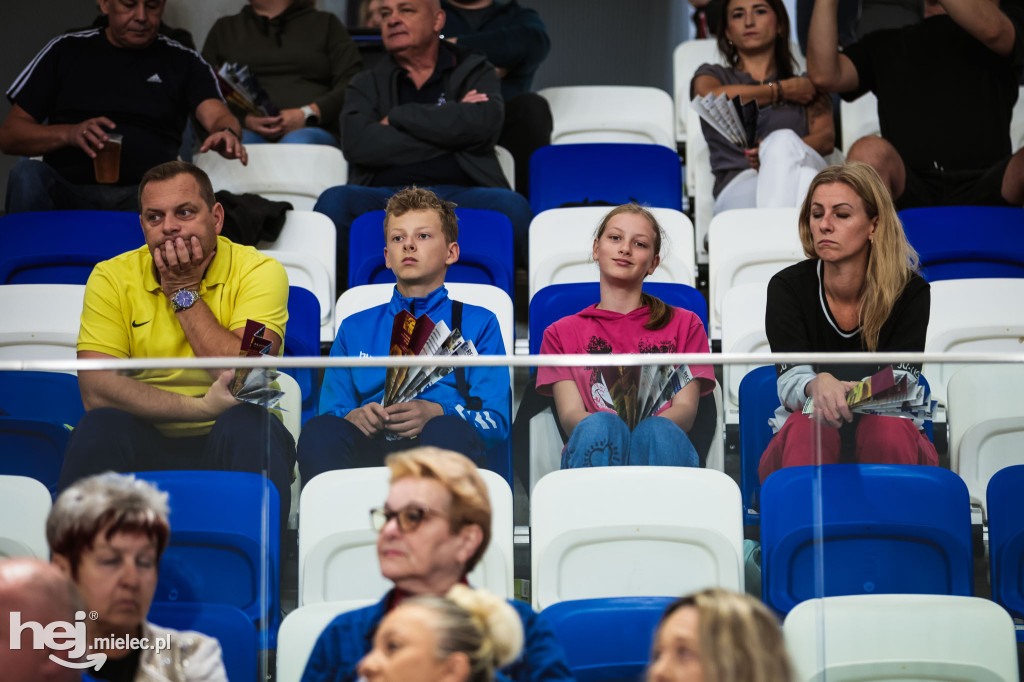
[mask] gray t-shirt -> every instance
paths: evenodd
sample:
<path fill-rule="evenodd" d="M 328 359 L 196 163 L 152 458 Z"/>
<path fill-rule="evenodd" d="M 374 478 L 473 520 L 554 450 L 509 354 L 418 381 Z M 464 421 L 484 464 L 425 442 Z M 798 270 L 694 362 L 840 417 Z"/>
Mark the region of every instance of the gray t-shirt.
<path fill-rule="evenodd" d="M 715 179 L 713 194 L 716 198 L 720 192 L 737 174 L 750 167 L 743 150 L 732 143 L 702 120 L 701 126 L 710 151 L 710 162 Z M 775 130 L 791 129 L 802 138 L 807 136 L 809 132 L 806 106 L 788 102 L 760 108 L 756 134 L 759 141 Z M 696 70 L 694 78 L 701 75 L 708 75 L 714 77 L 724 85 L 757 85 L 762 84 L 747 73 L 733 68 L 715 64 L 703 64 Z M 774 75 L 767 80 L 776 79 Z"/>

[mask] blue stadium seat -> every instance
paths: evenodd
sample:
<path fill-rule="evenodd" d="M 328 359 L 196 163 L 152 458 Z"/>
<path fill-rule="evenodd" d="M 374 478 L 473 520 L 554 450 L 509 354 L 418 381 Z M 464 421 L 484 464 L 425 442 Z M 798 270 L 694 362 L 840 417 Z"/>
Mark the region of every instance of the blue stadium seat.
<path fill-rule="evenodd" d="M 487 284 L 501 288 L 514 300 L 513 229 L 509 219 L 503 214 L 491 210 L 456 208 L 456 214 L 459 219 L 459 238 L 460 256 L 458 262 L 449 267 L 445 277 L 447 281 Z M 363 284 L 392 283 L 396 281 L 393 272 L 385 267 L 383 252 L 384 241 L 383 224 L 385 212 L 378 210 L 361 215 L 353 222 L 350 233 L 349 254 L 349 288 Z"/>
<path fill-rule="evenodd" d="M 256 680 L 258 671 L 257 632 L 251 620 L 238 608 L 222 604 L 198 603 L 153 603 L 146 620 L 161 626 L 178 630 L 192 630 L 214 638 L 221 644 L 222 656 L 228 680 Z"/>
<path fill-rule="evenodd" d="M 5 215 L 0 220 L 0 241 L 4 246 L 0 256 L 0 284 L 60 283 L 73 284 L 85 284 L 95 264 L 119 254 L 143 246 L 144 240 L 138 213 L 97 211 L 55 211 Z"/>
<path fill-rule="evenodd" d="M 760 516 L 758 512 L 761 487 L 758 470 L 760 460 L 774 433 L 768 422 L 780 405 L 777 388 L 777 374 L 774 366 L 757 367 L 745 375 L 741 382 L 739 392 L 739 435 L 741 466 L 741 476 L 740 485 L 743 499 L 745 524 L 754 525 L 760 523 Z M 933 441 L 933 424 L 929 419 L 923 426 L 929 439 Z M 929 390 L 927 379 L 922 374 L 919 381 Z"/>
<path fill-rule="evenodd" d="M 825 466 L 805 466 L 782 469 L 766 478 L 761 497 L 762 591 L 764 602 L 783 615 L 803 600 L 818 597 L 880 593 L 973 595 L 973 564 L 969 493 L 960 476 L 939 467 L 916 465 L 836 464 Z"/>
<path fill-rule="evenodd" d="M 600 286 L 598 282 L 585 282 L 550 285 L 539 290 L 530 302 L 529 319 L 529 341 L 531 354 L 538 354 L 545 329 L 552 323 L 563 317 L 577 313 L 600 300 Z M 694 288 L 687 285 L 662 282 L 646 282 L 643 286 L 643 291 L 661 299 L 671 305 L 689 310 L 698 315 L 707 330 L 707 305 L 703 296 Z"/>
<path fill-rule="evenodd" d="M 1024 488 L 1024 465 L 1016 465 L 999 470 L 990 480 L 987 491 L 987 508 L 989 524 L 989 538 L 992 599 L 1008 610 L 1013 618 L 1024 618 L 1024 511 L 1020 503 L 1021 492 Z M 1017 630 L 1018 643 L 1024 641 L 1024 631 Z"/>
<path fill-rule="evenodd" d="M 317 297 L 310 291 L 301 287 L 289 286 L 288 317 L 284 342 L 283 355 L 287 357 L 320 357 L 320 306 Z M 316 368 L 282 368 L 281 371 L 293 377 L 299 385 L 302 396 L 302 423 L 316 415 L 320 389 L 320 370 Z"/>
<path fill-rule="evenodd" d="M 758 471 L 760 459 L 773 435 L 772 427 L 767 423 L 780 405 L 777 388 L 776 371 L 774 366 L 757 367 L 743 377 L 739 390 L 739 436 L 741 467 L 740 484 L 744 509 L 744 522 L 748 525 L 760 524 L 759 502 L 761 487 Z"/>
<path fill-rule="evenodd" d="M 921 257 L 921 274 L 929 281 L 977 278 L 1024 278 L 1024 210 L 1012 207 L 975 206 L 906 209 L 898 213 L 909 240 Z"/>
<path fill-rule="evenodd" d="M 137 477 L 151 482 L 170 495 L 170 543 L 162 558 L 154 602 L 226 604 L 241 609 L 258 630 L 262 649 L 274 648 L 280 620 L 280 500 L 278 492 L 271 482 L 260 474 L 218 471 L 163 471 L 135 473 Z"/>
<path fill-rule="evenodd" d="M 52 495 L 56 494 L 57 485 L 69 437 L 69 429 L 52 421 L 0 416 L 0 474 L 26 476 L 39 481 L 48 488 Z"/>
<path fill-rule="evenodd" d="M 532 156 L 530 162 L 530 203 L 534 214 L 569 203 L 604 202 L 615 205 L 636 201 L 644 205 L 681 210 L 682 194 L 681 162 L 676 152 L 663 146 L 653 144 L 593 143 L 556 145 L 539 148 Z"/>
<path fill-rule="evenodd" d="M 84 409 L 76 375 L 60 372 L 24 371 L 0 371 L 0 416 L 9 416 L 48 420 L 62 425 L 75 426 L 84 414 Z"/>
<path fill-rule="evenodd" d="M 611 682 L 641 679 L 649 660 L 654 632 L 666 607 L 674 601 L 675 597 L 618 597 L 565 601 L 556 603 L 543 610 L 543 615 L 565 649 L 567 663 L 577 682 Z"/>

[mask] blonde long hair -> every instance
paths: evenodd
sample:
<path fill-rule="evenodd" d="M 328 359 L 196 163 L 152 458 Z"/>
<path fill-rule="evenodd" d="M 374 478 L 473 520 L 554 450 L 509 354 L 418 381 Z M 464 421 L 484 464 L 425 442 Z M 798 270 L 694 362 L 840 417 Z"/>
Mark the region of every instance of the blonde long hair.
<path fill-rule="evenodd" d="M 919 256 L 907 239 L 889 191 L 874 168 L 862 162 L 851 162 L 826 168 L 817 175 L 811 183 L 799 214 L 799 232 L 805 255 L 809 258 L 817 258 L 810 226 L 810 214 L 813 195 L 818 186 L 839 183 L 849 186 L 862 200 L 868 217 L 878 221 L 869 250 L 866 274 L 860 297 L 859 322 L 863 348 L 872 352 L 877 350 L 881 328 L 890 315 L 893 307 L 913 274 L 918 271 Z"/>
<path fill-rule="evenodd" d="M 662 628 L 671 615 L 681 608 L 695 608 L 698 615 L 699 656 L 704 677 L 708 682 L 788 682 L 793 679 L 792 668 L 777 619 L 761 602 L 745 594 L 732 592 L 718 588 L 709 588 L 673 602 L 663 614 L 655 636 L 656 643 Z"/>

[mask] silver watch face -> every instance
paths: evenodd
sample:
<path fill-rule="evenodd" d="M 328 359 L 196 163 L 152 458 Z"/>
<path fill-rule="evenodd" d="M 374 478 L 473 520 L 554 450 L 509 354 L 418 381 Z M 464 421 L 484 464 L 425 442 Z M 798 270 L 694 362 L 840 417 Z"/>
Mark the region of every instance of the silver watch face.
<path fill-rule="evenodd" d="M 197 293 L 191 290 L 182 289 L 174 293 L 171 300 L 176 307 L 180 309 L 186 309 L 192 306 L 199 297 Z"/>

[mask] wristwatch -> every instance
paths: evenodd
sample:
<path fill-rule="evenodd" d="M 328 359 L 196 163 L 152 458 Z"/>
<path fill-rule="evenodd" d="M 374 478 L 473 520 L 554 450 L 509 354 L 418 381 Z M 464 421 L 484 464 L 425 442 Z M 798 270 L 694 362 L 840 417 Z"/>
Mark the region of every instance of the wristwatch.
<path fill-rule="evenodd" d="M 191 308 L 200 298 L 198 290 L 180 289 L 170 296 L 171 305 L 175 313 Z"/>
<path fill-rule="evenodd" d="M 314 109 L 309 105 L 301 106 L 301 111 L 305 118 L 305 126 L 309 127 L 318 125 L 320 121 L 319 116 L 316 114 Z"/>

